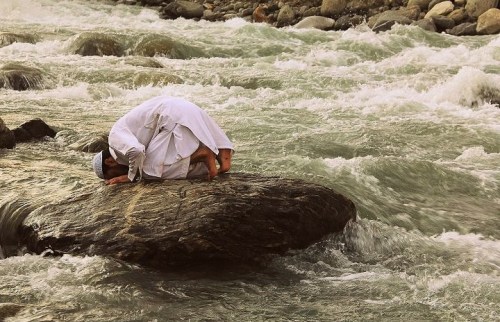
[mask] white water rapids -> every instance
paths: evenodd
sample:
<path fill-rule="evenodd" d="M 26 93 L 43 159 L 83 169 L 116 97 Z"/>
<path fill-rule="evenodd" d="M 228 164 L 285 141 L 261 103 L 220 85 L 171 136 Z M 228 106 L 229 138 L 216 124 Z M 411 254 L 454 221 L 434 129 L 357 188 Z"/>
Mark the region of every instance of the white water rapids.
<path fill-rule="evenodd" d="M 234 171 L 299 178 L 326 185 L 354 200 L 361 218 L 340 236 L 333 236 L 313 246 L 275 259 L 266 271 L 253 273 L 230 272 L 209 275 L 160 273 L 102 257 L 47 257 L 23 254 L 0 260 L 0 303 L 22 305 L 20 312 L 6 321 L 263 321 L 366 321 L 370 320 L 413 321 L 500 321 L 500 106 L 500 36 L 457 37 L 423 31 L 417 27 L 397 26 L 388 32 L 375 34 L 365 26 L 346 31 L 278 29 L 237 19 L 217 23 L 159 19 L 155 10 L 134 6 L 115 5 L 104 1 L 0 0 L 0 32 L 28 33 L 37 36 L 37 43 L 14 43 L 0 48 L 0 64 L 19 63 L 44 71 L 43 88 L 29 91 L 0 90 L 0 116 L 11 129 L 37 116 L 61 132 L 55 139 L 20 144 L 13 150 L 0 150 L 0 206 L 16 200 L 56 201 L 102 185 L 90 169 L 92 154 L 75 151 L 70 146 L 82 139 L 107 132 L 115 120 L 127 111 L 152 96 L 166 94 L 184 97 L 207 110 L 235 143 Z M 195 51 L 185 52 L 189 59 L 143 58 L 130 52 L 124 57 L 79 56 L 70 51 L 75 38 L 86 32 L 113 35 L 127 45 L 147 35 L 165 35 Z M 183 80 L 177 84 L 156 81 L 167 73 Z M 153 60 L 163 65 L 161 69 L 145 66 Z"/>

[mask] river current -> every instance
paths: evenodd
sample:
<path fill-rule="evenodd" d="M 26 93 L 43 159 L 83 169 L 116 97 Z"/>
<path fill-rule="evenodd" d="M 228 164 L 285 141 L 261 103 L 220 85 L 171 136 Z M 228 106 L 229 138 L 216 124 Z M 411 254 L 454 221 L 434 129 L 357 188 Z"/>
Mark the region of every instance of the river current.
<path fill-rule="evenodd" d="M 0 48 L 0 64 L 17 63 L 41 69 L 46 77 L 38 90 L 21 91 L 0 88 L 0 116 L 11 129 L 37 116 L 61 132 L 55 138 L 17 146 L 14 150 L 0 150 L 0 206 L 28 200 L 39 204 L 56 201 L 103 186 L 90 169 L 91 154 L 73 148 L 80 140 L 106 133 L 117 118 L 144 100 L 162 94 L 184 97 L 204 108 L 218 122 L 235 144 L 233 171 L 298 178 L 327 186 L 355 201 L 360 218 L 339 235 L 333 235 L 308 248 L 275 258 L 265 270 L 252 273 L 230 272 L 204 274 L 160 272 L 102 257 L 56 257 L 22 254 L 0 259 L 0 303 L 19 304 L 23 309 L 8 321 L 321 321 L 500 321 L 500 106 L 500 36 L 455 37 L 408 26 L 395 26 L 391 31 L 377 34 L 364 25 L 345 31 L 278 29 L 237 19 L 217 23 L 159 19 L 156 10 L 135 6 L 115 5 L 104 1 L 0 0 L 0 31 L 35 34 L 37 43 L 14 43 Z M 71 47 L 81 34 L 106 34 L 128 45 L 150 35 L 169 37 L 179 44 L 180 58 L 140 56 L 130 50 L 125 57 L 73 55 Z M 161 64 L 163 68 L 150 67 L 153 62 Z"/>

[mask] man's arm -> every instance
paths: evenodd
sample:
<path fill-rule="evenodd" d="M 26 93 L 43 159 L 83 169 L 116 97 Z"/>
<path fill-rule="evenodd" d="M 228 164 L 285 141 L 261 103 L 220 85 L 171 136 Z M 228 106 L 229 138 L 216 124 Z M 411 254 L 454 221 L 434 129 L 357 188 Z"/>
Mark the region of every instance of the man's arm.
<path fill-rule="evenodd" d="M 128 165 L 129 169 L 127 177 L 132 183 L 137 177 L 141 178 L 143 165 L 145 157 L 145 148 L 129 130 L 125 128 L 116 126 L 112 128 L 109 137 L 109 144 L 111 148 L 117 155 L 117 161 L 121 160 L 123 161 L 128 160 Z"/>

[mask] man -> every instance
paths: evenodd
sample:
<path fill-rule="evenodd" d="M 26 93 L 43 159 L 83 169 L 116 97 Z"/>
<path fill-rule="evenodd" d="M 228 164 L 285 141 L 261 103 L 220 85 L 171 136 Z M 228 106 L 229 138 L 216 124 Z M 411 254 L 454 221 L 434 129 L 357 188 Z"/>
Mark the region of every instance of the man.
<path fill-rule="evenodd" d="M 183 99 L 166 96 L 160 96 L 151 99 L 134 108 L 118 120 L 113 126 L 109 135 L 109 150 L 105 150 L 97 154 L 93 160 L 93 168 L 98 177 L 105 180 L 106 184 L 110 184 L 130 182 L 143 178 L 148 179 L 181 179 L 205 176 L 209 181 L 218 174 L 226 172 L 230 169 L 233 150 L 233 145 L 223 131 L 207 113 L 194 104 Z M 217 170 L 216 160 L 220 164 Z"/>

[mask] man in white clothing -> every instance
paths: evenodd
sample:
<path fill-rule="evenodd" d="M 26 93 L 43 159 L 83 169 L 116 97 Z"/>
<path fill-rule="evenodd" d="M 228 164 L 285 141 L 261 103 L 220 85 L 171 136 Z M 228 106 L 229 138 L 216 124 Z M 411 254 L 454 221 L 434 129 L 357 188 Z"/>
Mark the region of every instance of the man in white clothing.
<path fill-rule="evenodd" d="M 183 99 L 166 96 L 160 96 L 151 99 L 134 108 L 118 120 L 113 126 L 109 135 L 109 150 L 105 150 L 97 154 L 93 160 L 93 168 L 98 177 L 105 179 L 107 184 L 130 182 L 143 178 L 148 179 L 180 179 L 205 176 L 210 180 L 218 174 L 226 172 L 230 169 L 233 150 L 233 145 L 224 132 L 206 112 L 194 104 Z M 217 170 L 216 160 L 220 164 Z"/>

